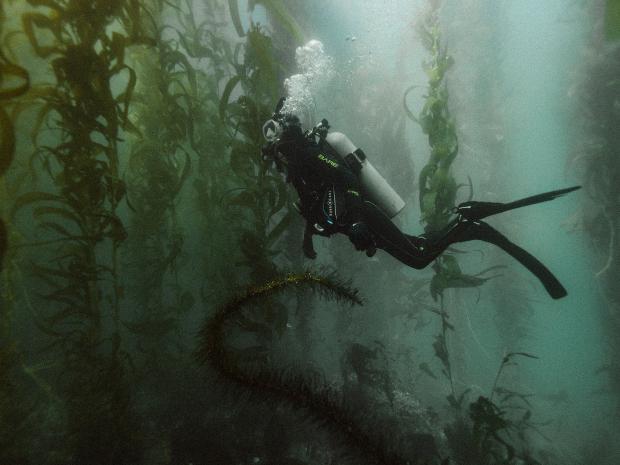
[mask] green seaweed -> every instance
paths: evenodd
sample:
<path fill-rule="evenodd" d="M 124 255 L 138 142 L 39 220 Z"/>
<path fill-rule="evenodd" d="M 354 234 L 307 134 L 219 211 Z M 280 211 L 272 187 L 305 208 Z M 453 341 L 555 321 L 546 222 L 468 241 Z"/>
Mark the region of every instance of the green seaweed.
<path fill-rule="evenodd" d="M 104 463 L 121 460 L 133 460 L 138 455 L 139 441 L 133 423 L 130 402 L 131 397 L 122 356 L 120 321 L 122 290 L 119 280 L 118 251 L 127 234 L 117 211 L 126 194 L 126 187 L 120 176 L 119 142 L 123 131 L 135 130 L 127 117 L 136 81 L 135 71 L 125 63 L 125 50 L 132 45 L 149 43 L 140 30 L 141 4 L 134 0 L 109 2 L 51 1 L 29 0 L 30 6 L 47 8 L 22 14 L 22 28 L 34 53 L 49 64 L 54 83 L 33 89 L 30 105 L 36 107 L 37 121 L 33 129 L 33 138 L 37 143 L 44 123 L 50 126 L 60 141 L 56 144 L 38 143 L 32 158 L 32 164 L 41 163 L 56 190 L 52 192 L 29 192 L 18 197 L 13 208 L 14 215 L 30 210 L 44 240 L 40 244 L 56 242 L 55 247 L 46 249 L 31 267 L 42 301 L 47 305 L 36 324 L 49 339 L 48 348 L 63 358 L 62 379 L 53 385 L 60 394 L 67 409 L 66 441 L 56 446 L 57 453 L 83 463 Z M 111 321 L 111 328 L 103 322 Z"/>
<path fill-rule="evenodd" d="M 233 182 L 222 202 L 238 217 L 233 231 L 238 239 L 237 247 L 240 253 L 235 263 L 249 270 L 250 279 L 258 280 L 274 276 L 277 272 L 276 262 L 283 253 L 279 242 L 283 237 L 296 211 L 290 207 L 292 202 L 290 192 L 281 176 L 273 172 L 269 164 L 262 159 L 261 148 L 264 142 L 261 130 L 263 122 L 271 116 L 275 102 L 282 91 L 278 76 L 285 70 L 276 58 L 277 54 L 271 38 L 262 26 L 252 23 L 242 42 L 237 44 L 233 53 L 228 55 L 232 68 L 219 101 L 219 116 L 228 136 L 226 142 L 229 159 L 229 178 Z M 287 318 L 287 307 L 276 302 L 263 306 L 264 314 L 268 317 L 275 332 L 283 332 Z M 269 338 L 269 331 L 261 331 L 264 337 Z M 233 92 L 239 96 L 231 102 Z"/>
<path fill-rule="evenodd" d="M 417 32 L 423 44 L 430 54 L 430 59 L 424 63 L 424 69 L 429 80 L 423 108 L 416 118 L 407 105 L 407 96 L 416 86 L 406 89 L 403 102 L 406 115 L 412 120 L 421 126 L 423 132 L 427 135 L 431 151 L 428 163 L 419 172 L 419 198 L 421 218 L 427 232 L 440 231 L 447 225 L 453 214 L 457 192 L 459 187 L 451 173 L 451 166 L 458 153 L 458 140 L 455 121 L 449 110 L 446 74 L 455 61 L 442 45 L 439 19 L 440 1 L 432 1 L 421 21 L 417 23 Z M 441 332 L 434 338 L 433 347 L 435 357 L 441 362 L 442 372 L 450 384 L 450 392 L 446 397 L 451 407 L 460 414 L 468 389 L 458 394 L 455 389 L 453 368 L 450 361 L 448 334 L 454 327 L 449 321 L 449 315 L 444 306 L 444 292 L 448 289 L 478 287 L 492 277 L 485 278 L 480 275 L 495 268 L 494 266 L 476 275 L 463 274 L 456 257 L 445 252 L 433 262 L 432 268 L 434 273 L 429 284 L 430 295 L 435 301 L 439 300 L 440 308 L 437 312 L 441 318 Z"/>
<path fill-rule="evenodd" d="M 620 3 L 616 0 L 606 0 L 605 21 L 605 28 L 606 38 L 610 41 L 617 41 L 620 37 Z"/>
<path fill-rule="evenodd" d="M 126 268 L 133 273 L 129 299 L 139 310 L 122 322 L 134 338 L 137 354 L 133 356 L 133 366 L 142 377 L 162 377 L 161 373 L 180 357 L 182 342 L 179 334 L 181 319 L 194 305 L 194 297 L 179 284 L 179 263 L 183 253 L 184 235 L 179 222 L 177 208 L 179 198 L 192 170 L 192 158 L 185 146 L 195 124 L 193 110 L 197 100 L 197 71 L 188 60 L 189 52 L 184 45 L 194 37 L 182 30 L 176 30 L 178 37 L 185 37 L 184 42 L 166 36 L 167 26 L 163 21 L 172 8 L 180 20 L 189 14 L 183 9 L 190 6 L 170 2 L 165 6 L 153 7 L 144 27 L 154 39 L 155 47 L 137 50 L 135 54 L 136 72 L 140 79 L 134 95 L 135 101 L 131 117 L 138 132 L 132 139 L 126 173 L 128 197 L 131 206 L 128 247 L 125 255 L 130 264 Z"/>
<path fill-rule="evenodd" d="M 0 177 L 2 177 L 10 166 L 14 156 L 16 143 L 14 131 L 14 125 L 12 120 L 7 112 L 8 105 L 17 98 L 25 94 L 30 88 L 30 80 L 28 72 L 23 68 L 9 60 L 4 51 L 0 49 L 0 165 Z M 0 217 L 0 271 L 2 270 L 3 260 L 8 247 L 8 232 L 3 220 Z M 5 19 L 3 7 L 0 4 L 0 37 L 3 37 L 1 26 Z M 8 80 L 9 85 L 5 84 Z M 17 84 L 13 81 L 17 80 Z"/>
<path fill-rule="evenodd" d="M 2 67 L 0 111 L 1 144 L 14 157 L 1 185 L 4 238 L 11 245 L 4 256 L 0 325 L 0 463 L 259 463 L 303 464 L 349 462 L 444 464 L 535 464 L 528 435 L 537 429 L 531 398 L 501 376 L 518 355 L 509 353 L 489 394 L 475 398 L 457 383 L 457 363 L 450 340 L 455 324 L 442 302 L 448 288 L 479 287 L 487 275 L 465 275 L 454 255 L 442 257 L 429 279 L 394 273 L 393 264 L 374 261 L 354 277 L 362 285 L 383 283 L 380 311 L 359 316 L 346 306 L 316 323 L 333 325 L 339 339 L 314 333 L 310 318 L 317 312 L 305 289 L 350 303 L 359 297 L 339 280 L 306 273 L 284 276 L 278 269 L 299 269 L 302 261 L 288 186 L 260 157 L 261 127 L 282 92 L 281 79 L 293 71 L 286 66 L 301 35 L 297 23 L 313 31 L 312 7 L 298 1 L 248 2 L 250 10 L 260 3 L 272 24 L 245 23 L 237 2 L 187 0 L 86 2 L 63 0 L 33 0 L 8 8 L 24 14 L 21 29 L 3 38 L 20 46 L 20 59 L 2 50 L 11 65 Z M 418 116 L 389 106 L 388 92 L 372 96 L 348 114 L 367 153 L 410 154 L 403 131 L 407 113 L 426 130 L 436 166 L 423 167 L 423 219 L 437 228 L 450 214 L 460 185 L 451 177 L 451 160 L 457 147 L 445 82 L 450 61 L 441 46 L 442 63 L 427 66 L 430 87 L 437 88 Z M 186 354 L 202 308 L 210 309 L 200 340 L 199 359 L 217 370 L 206 371 Z M 449 404 L 440 417 L 414 397 L 425 390 L 443 392 Z M 350 250 L 332 239 L 325 260 L 356 268 Z M 410 330 L 424 343 L 431 336 L 436 365 L 418 359 Z M 610 227 L 599 217 L 591 225 L 600 250 L 609 251 Z M 392 364 L 398 356 L 429 376 L 419 380 Z M 312 360 L 318 355 L 338 353 L 342 347 L 341 372 L 329 372 L 329 359 Z M 441 327 L 435 336 L 423 329 L 428 322 L 424 309 L 439 314 Z M 606 168 L 593 166 L 591 181 L 596 193 L 606 193 L 601 176 Z M 241 282 L 268 282 L 225 301 Z M 369 89 L 359 86 L 342 101 L 360 101 Z M 440 28 L 438 24 L 421 34 L 431 48 Z M 410 187 L 410 170 L 398 173 L 403 193 Z M 421 299 L 427 286 L 440 305 Z M 29 154 L 26 132 L 32 135 L 37 148 Z M 401 163 L 381 169 L 390 179 Z M 612 360 L 605 373 L 618 380 Z M 616 258 L 601 277 L 612 276 Z M 236 35 L 234 23 L 250 25 Z M 339 442 L 348 450 L 339 456 Z M 230 371 L 222 375 L 218 362 Z"/>
<path fill-rule="evenodd" d="M 262 124 L 270 116 L 281 87 L 276 78 L 279 66 L 275 60 L 271 40 L 259 26 L 253 25 L 247 33 L 246 40 L 238 50 L 233 62 L 236 74 L 230 77 L 219 101 L 220 116 L 230 135 L 230 167 L 236 177 L 237 189 L 226 201 L 231 207 L 240 209 L 243 213 L 243 225 L 239 231 L 241 252 L 243 256 L 240 263 L 251 268 L 254 277 L 271 276 L 275 271 L 271 263 L 278 253 L 271 249 L 284 230 L 278 226 L 289 221 L 293 212 L 284 213 L 285 207 L 290 203 L 288 190 L 280 177 L 272 173 L 269 166 L 261 159 L 260 148 L 263 143 L 261 130 Z M 238 86 L 241 94 L 233 103 L 228 100 L 234 88 Z"/>
<path fill-rule="evenodd" d="M 430 54 L 430 59 L 424 63 L 424 69 L 428 78 L 428 85 L 424 105 L 418 117 L 415 117 L 407 105 L 407 95 L 418 86 L 408 87 L 402 99 L 406 115 L 413 121 L 420 125 L 423 132 L 427 135 L 431 151 L 429 160 L 419 173 L 419 202 L 422 222 L 427 232 L 441 231 L 448 223 L 453 215 L 457 194 L 459 187 L 451 172 L 451 166 L 458 154 L 459 147 L 454 118 L 451 114 L 448 103 L 449 95 L 446 79 L 447 73 L 454 63 L 454 59 L 447 53 L 447 48 L 442 45 L 439 21 L 440 1 L 432 2 L 422 20 L 417 23 L 417 32 L 423 44 Z M 431 282 L 431 295 L 435 301 L 448 288 L 476 288 L 493 277 L 483 278 L 479 275 L 468 275 L 462 272 L 454 256 L 444 253 L 434 263 L 435 276 Z"/>
<path fill-rule="evenodd" d="M 25 464 L 30 463 L 26 452 L 34 409 L 28 396 L 21 390 L 23 357 L 18 347 L 14 332 L 15 297 L 12 291 L 12 285 L 15 278 L 13 252 L 8 252 L 10 230 L 0 217 L 0 437 L 0 462 Z M 4 217 L 7 212 L 7 190 L 2 179 L 14 159 L 16 147 L 16 141 L 14 124 L 8 112 L 17 99 L 27 93 L 30 87 L 29 73 L 22 67 L 11 61 L 0 48 L 0 184 L 1 194 L 0 214 Z M 0 4 L 0 40 L 4 39 L 4 30 L 5 12 L 2 4 Z"/>

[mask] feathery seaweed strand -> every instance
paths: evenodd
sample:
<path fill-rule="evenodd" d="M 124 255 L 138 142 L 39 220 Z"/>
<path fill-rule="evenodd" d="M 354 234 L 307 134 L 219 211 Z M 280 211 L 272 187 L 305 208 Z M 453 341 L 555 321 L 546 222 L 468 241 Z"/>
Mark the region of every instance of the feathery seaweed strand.
<path fill-rule="evenodd" d="M 380 464 L 398 464 L 417 463 L 412 458 L 404 459 L 388 446 L 387 438 L 377 438 L 356 423 L 354 414 L 348 410 L 340 394 L 333 389 L 305 379 L 303 375 L 288 371 L 272 369 L 259 365 L 247 367 L 241 365 L 225 343 L 224 325 L 238 316 L 245 306 L 253 301 L 266 297 L 272 297 L 292 287 L 306 287 L 327 299 L 333 299 L 343 304 L 360 305 L 362 301 L 357 292 L 333 277 L 317 275 L 310 271 L 299 274 L 290 274 L 271 280 L 263 285 L 250 287 L 218 309 L 215 313 L 202 327 L 199 334 L 200 339 L 196 357 L 202 363 L 207 363 L 227 380 L 250 390 L 255 394 L 290 404 L 294 408 L 301 409 L 318 424 L 339 435 L 347 446 L 355 448 L 365 457 L 372 457 Z"/>

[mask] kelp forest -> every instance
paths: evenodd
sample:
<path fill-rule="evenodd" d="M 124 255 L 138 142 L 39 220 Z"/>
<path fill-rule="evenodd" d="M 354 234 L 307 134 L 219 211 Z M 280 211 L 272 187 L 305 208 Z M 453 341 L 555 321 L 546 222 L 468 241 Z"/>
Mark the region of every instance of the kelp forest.
<path fill-rule="evenodd" d="M 0 465 L 617 465 L 620 461 L 620 3 L 616 0 L 377 0 L 0 0 Z M 423 269 L 410 268 L 379 248 L 375 254 L 358 251 L 344 234 L 316 238 L 310 246 L 295 186 L 282 164 L 266 155 L 263 128 L 281 98 L 307 131 L 324 118 L 331 130 L 347 134 L 406 204 L 392 220 L 403 232 L 432 240 L 452 224 L 458 205 L 468 201 L 505 202 L 575 185 L 582 188 L 549 202 L 495 215 L 487 222 L 545 264 L 569 291 L 566 297 L 553 301 L 533 275 L 499 247 L 476 239 L 453 244 Z"/>

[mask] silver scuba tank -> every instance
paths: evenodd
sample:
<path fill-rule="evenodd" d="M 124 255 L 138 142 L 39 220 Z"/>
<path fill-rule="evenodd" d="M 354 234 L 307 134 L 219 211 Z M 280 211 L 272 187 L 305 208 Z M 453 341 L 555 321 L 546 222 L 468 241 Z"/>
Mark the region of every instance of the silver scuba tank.
<path fill-rule="evenodd" d="M 342 156 L 349 165 L 358 175 L 364 196 L 379 207 L 387 216 L 391 218 L 395 216 L 404 208 L 405 204 L 403 200 L 368 160 L 363 151 L 355 146 L 345 134 L 338 132 L 329 132 L 325 137 L 325 141 L 340 155 Z"/>

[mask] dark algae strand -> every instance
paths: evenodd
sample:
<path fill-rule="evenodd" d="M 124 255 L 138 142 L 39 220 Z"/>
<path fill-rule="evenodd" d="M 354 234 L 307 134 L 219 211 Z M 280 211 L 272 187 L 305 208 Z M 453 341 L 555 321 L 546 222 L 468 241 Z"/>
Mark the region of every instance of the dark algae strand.
<path fill-rule="evenodd" d="M 245 362 L 235 350 L 227 346 L 224 335 L 228 332 L 224 328 L 228 322 L 238 321 L 246 306 L 254 300 L 263 299 L 294 288 L 305 287 L 324 298 L 350 305 L 362 304 L 357 292 L 338 280 L 336 276 L 325 276 L 306 272 L 302 274 L 289 274 L 261 285 L 251 287 L 219 308 L 201 329 L 199 348 L 196 354 L 198 360 L 214 369 L 226 380 L 252 392 L 255 399 L 268 400 L 274 403 L 283 403 L 300 412 L 309 422 L 334 434 L 349 451 L 345 451 L 345 455 L 358 454 L 370 463 L 398 465 L 429 463 L 415 457 L 402 457 L 384 432 L 373 430 L 374 422 L 371 415 L 361 416 L 348 407 L 347 402 L 338 392 L 316 380 L 304 378 L 304 374 L 259 364 L 254 366 Z"/>

